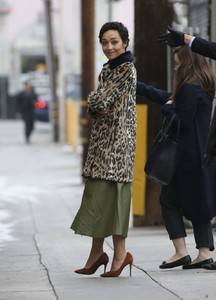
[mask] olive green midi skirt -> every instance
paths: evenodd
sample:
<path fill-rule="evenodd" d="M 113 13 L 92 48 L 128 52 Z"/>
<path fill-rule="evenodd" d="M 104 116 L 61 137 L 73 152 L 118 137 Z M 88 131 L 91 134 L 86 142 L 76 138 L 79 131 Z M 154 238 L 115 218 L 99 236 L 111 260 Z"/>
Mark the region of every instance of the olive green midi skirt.
<path fill-rule="evenodd" d="M 77 234 L 98 238 L 104 238 L 109 236 L 118 235 L 125 237 L 127 237 L 128 231 L 130 212 L 131 198 L 131 183 L 122 183 L 109 181 L 105 180 L 88 178 L 85 184 L 81 205 L 72 223 L 71 228 Z"/>

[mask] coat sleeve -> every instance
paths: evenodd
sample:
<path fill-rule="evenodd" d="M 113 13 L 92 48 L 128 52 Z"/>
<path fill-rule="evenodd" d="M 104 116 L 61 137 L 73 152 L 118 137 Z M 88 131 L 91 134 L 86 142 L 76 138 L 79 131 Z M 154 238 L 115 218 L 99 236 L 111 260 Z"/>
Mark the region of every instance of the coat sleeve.
<path fill-rule="evenodd" d="M 158 89 L 151 85 L 148 85 L 142 82 L 139 82 L 138 80 L 136 90 L 136 94 L 140 96 L 145 96 L 151 101 L 158 104 L 162 104 L 161 105 L 167 102 L 169 97 L 172 95 L 171 93 L 163 90 Z"/>
<path fill-rule="evenodd" d="M 114 102 L 126 92 L 127 92 L 129 87 L 136 86 L 136 75 L 135 68 L 128 64 L 124 65 L 126 66 L 121 66 L 121 70 L 116 77 L 114 73 L 113 73 L 111 77 L 110 75 L 104 83 L 99 85 L 97 90 L 90 93 L 87 100 L 88 102 L 88 108 L 91 115 L 95 113 L 99 113 L 103 111 L 109 110 L 109 109 Z M 114 72 L 118 69 L 117 67 Z"/>
<path fill-rule="evenodd" d="M 206 151 L 209 156 L 211 157 L 215 157 L 216 155 L 216 109 L 215 107 L 212 120 L 210 130 L 209 137 L 208 135 L 207 147 Z"/>
<path fill-rule="evenodd" d="M 21 113 L 22 113 L 23 105 L 23 100 L 22 102 L 23 97 L 22 96 L 22 92 L 21 92 L 17 94 L 16 101 L 16 112 Z"/>
<path fill-rule="evenodd" d="M 216 42 L 207 41 L 207 40 L 197 37 L 193 40 L 193 42 L 191 48 L 193 52 L 194 52 L 199 54 L 210 58 L 216 60 Z"/>
<path fill-rule="evenodd" d="M 197 90 L 196 90 L 195 86 L 187 84 L 185 84 L 180 91 L 174 105 L 167 105 L 165 104 L 161 109 L 162 114 L 169 119 L 175 114 L 176 114 L 176 122 L 179 118 L 180 121 L 181 127 L 182 130 L 190 128 L 196 114 L 198 102 Z"/>

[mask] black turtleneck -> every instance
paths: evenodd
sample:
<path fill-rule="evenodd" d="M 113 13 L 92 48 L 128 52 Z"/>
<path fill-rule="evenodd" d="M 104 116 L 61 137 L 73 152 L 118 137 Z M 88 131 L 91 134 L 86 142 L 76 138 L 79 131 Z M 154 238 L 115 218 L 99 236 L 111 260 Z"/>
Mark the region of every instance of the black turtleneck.
<path fill-rule="evenodd" d="M 115 68 L 123 63 L 128 62 L 132 62 L 134 60 L 133 57 L 132 53 L 129 51 L 127 51 L 123 53 L 114 59 L 113 60 L 109 60 L 108 62 L 110 69 L 114 69 Z"/>

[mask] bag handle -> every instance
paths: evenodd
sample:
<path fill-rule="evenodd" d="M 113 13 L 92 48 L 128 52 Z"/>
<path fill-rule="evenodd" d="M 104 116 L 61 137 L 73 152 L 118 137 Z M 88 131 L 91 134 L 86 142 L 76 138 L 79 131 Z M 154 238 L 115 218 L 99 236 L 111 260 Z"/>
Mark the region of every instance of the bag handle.
<path fill-rule="evenodd" d="M 162 126 L 162 131 L 166 134 L 168 134 L 168 130 L 170 129 L 174 119 L 175 119 L 176 115 L 177 114 L 174 114 L 166 126 L 165 128 L 164 125 L 164 124 L 166 120 L 166 117 L 164 120 Z M 176 141 L 178 141 L 180 133 L 180 121 L 178 118 L 177 125 L 177 130 L 176 137 Z"/>

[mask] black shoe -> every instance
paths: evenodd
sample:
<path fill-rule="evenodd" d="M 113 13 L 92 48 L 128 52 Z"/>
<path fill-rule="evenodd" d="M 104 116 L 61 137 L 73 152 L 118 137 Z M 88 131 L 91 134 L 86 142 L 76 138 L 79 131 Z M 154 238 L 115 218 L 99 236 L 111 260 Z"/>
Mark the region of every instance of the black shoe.
<path fill-rule="evenodd" d="M 166 263 L 165 260 L 159 267 L 159 268 L 164 269 L 178 267 L 178 266 L 187 265 L 191 263 L 191 257 L 188 255 L 185 256 L 177 260 L 170 263 Z"/>
<path fill-rule="evenodd" d="M 213 263 L 210 263 L 202 265 L 202 268 L 209 270 L 216 270 L 216 262 L 211 262 Z"/>
<path fill-rule="evenodd" d="M 186 265 L 181 268 L 185 269 L 196 269 L 204 267 L 202 266 L 204 265 L 213 263 L 213 259 L 211 258 L 209 259 L 208 259 L 201 261 L 197 263 L 191 264 Z"/>

